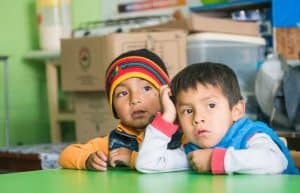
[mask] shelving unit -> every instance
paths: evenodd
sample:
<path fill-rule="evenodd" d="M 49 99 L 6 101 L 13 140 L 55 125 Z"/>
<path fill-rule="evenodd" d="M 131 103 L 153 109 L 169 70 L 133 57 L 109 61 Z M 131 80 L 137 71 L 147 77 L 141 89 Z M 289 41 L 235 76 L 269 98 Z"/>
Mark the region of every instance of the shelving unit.
<path fill-rule="evenodd" d="M 231 16 L 230 14 L 233 12 L 240 10 L 251 10 L 260 9 L 258 10 L 265 9 L 272 9 L 272 4 L 273 2 L 273 7 L 275 2 L 271 0 L 239 0 L 237 1 L 236 1 L 221 3 L 206 5 L 205 5 L 190 7 L 190 11 L 193 12 L 201 14 L 205 14 L 212 13 L 217 15 L 219 15 L 215 13 L 223 13 L 220 15 L 225 16 Z M 292 149 L 295 149 L 300 150 L 299 143 L 298 141 L 300 137 L 300 133 L 299 131 L 289 130 L 285 130 L 282 128 L 280 128 L 284 130 L 280 130 L 276 128 L 275 130 L 279 136 L 287 138 Z M 295 61 L 288 60 L 289 65 L 297 65 L 299 64 L 299 60 L 295 60 Z"/>
<path fill-rule="evenodd" d="M 62 142 L 61 130 L 60 126 L 60 122 L 67 121 L 73 121 L 75 120 L 73 112 L 63 112 L 59 109 L 58 96 L 59 89 L 58 82 L 58 74 L 57 69 L 59 65 L 60 61 L 60 51 L 49 51 L 40 50 L 36 51 L 32 51 L 28 53 L 25 57 L 25 59 L 41 61 L 45 62 L 46 68 L 47 87 L 48 99 L 49 117 L 50 121 L 50 125 L 51 143 L 58 143 Z"/>
<path fill-rule="evenodd" d="M 4 121 L 5 135 L 5 145 L 8 147 L 10 144 L 10 132 L 9 115 L 9 105 L 8 107 L 9 102 L 9 98 L 8 91 L 9 87 L 8 80 L 8 59 L 9 57 L 5 55 L 0 55 L 0 64 L 3 63 L 3 74 L 4 80 L 3 78 L 4 88 L 4 93 L 3 91 L 4 99 L 4 113 L 5 117 Z"/>
<path fill-rule="evenodd" d="M 237 12 L 236 14 L 240 15 L 243 17 L 244 12 L 239 12 L 242 11 L 252 10 L 251 11 L 259 10 L 259 14 L 261 18 L 259 21 L 260 30 L 260 34 L 266 41 L 266 52 L 268 53 L 273 51 L 273 42 L 272 19 L 272 15 L 271 11 L 272 7 L 272 0 L 236 0 L 238 1 L 233 1 L 229 2 L 198 6 L 190 7 L 190 11 L 193 12 L 203 15 L 211 16 L 216 16 L 228 18 L 232 18 L 232 13 Z"/>
<path fill-rule="evenodd" d="M 244 9 L 251 9 L 264 8 L 271 7 L 272 0 L 241 0 L 237 1 L 234 1 L 230 2 L 213 4 L 209 5 L 190 7 L 190 11 L 195 12 L 199 12 L 216 11 L 232 11 Z"/>

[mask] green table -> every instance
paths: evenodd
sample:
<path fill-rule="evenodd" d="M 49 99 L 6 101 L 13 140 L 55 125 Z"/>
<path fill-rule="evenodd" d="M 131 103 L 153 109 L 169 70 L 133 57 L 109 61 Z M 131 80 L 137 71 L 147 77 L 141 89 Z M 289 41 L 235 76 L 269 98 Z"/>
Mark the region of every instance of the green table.
<path fill-rule="evenodd" d="M 300 193 L 300 175 L 296 176 L 286 175 L 213 175 L 198 174 L 191 172 L 181 172 L 154 174 L 142 174 L 135 171 L 119 169 L 121 170 L 112 169 L 107 172 L 82 171 L 78 170 L 49 169 L 51 170 L 44 170 L 5 174 L 0 174 L 0 192 L 5 193 L 95 193 L 133 193 L 137 192 L 144 193 L 191 193 L 195 192 L 200 193 L 208 193 L 212 192 L 217 193 L 260 193 Z"/>

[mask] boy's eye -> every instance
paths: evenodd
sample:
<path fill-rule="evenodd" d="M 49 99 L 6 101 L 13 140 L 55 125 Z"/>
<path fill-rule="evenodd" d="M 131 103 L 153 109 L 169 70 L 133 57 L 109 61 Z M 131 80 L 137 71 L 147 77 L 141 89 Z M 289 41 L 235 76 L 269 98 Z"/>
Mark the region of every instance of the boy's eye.
<path fill-rule="evenodd" d="M 217 105 L 213 103 L 209 103 L 208 106 L 211 110 L 212 109 Z"/>
<path fill-rule="evenodd" d="M 182 113 L 183 111 L 183 114 L 190 114 L 194 111 L 190 108 L 186 108 L 188 109 L 183 109 Z"/>
<path fill-rule="evenodd" d="M 144 91 L 148 91 L 152 90 L 152 87 L 150 86 L 145 86 L 143 87 Z"/>
<path fill-rule="evenodd" d="M 121 91 L 116 93 L 116 97 L 120 97 L 125 96 L 127 95 L 127 91 Z"/>

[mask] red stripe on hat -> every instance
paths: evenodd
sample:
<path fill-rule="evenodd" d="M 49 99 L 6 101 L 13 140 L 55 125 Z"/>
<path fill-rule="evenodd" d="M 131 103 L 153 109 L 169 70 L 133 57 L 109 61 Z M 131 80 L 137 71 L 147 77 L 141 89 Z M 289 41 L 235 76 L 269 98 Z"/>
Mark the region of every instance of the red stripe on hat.
<path fill-rule="evenodd" d="M 169 78 L 165 71 L 163 69 L 159 67 L 160 66 L 151 60 L 141 56 L 127 56 L 129 57 L 122 58 L 118 60 L 113 64 L 111 66 L 108 71 L 105 78 L 106 81 L 108 77 L 111 73 L 116 67 L 125 63 L 135 62 L 139 62 L 150 65 L 153 68 L 161 74 L 162 78 L 167 82 L 169 83 Z"/>

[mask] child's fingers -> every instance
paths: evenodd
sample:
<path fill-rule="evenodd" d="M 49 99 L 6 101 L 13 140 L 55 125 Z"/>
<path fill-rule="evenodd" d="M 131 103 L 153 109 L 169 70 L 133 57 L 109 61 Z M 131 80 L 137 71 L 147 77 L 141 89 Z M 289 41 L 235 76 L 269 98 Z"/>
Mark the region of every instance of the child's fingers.
<path fill-rule="evenodd" d="M 176 111 L 175 106 L 173 102 L 175 100 L 171 99 L 172 95 L 170 88 L 169 89 L 168 85 L 163 85 L 160 90 L 160 97 L 162 108 L 162 118 L 166 121 L 172 123 L 176 120 Z"/>
<path fill-rule="evenodd" d="M 97 158 L 98 156 L 101 160 L 106 161 L 107 161 L 107 157 L 102 151 L 98 151 L 96 152 Z"/>
<path fill-rule="evenodd" d="M 109 159 L 109 163 L 111 165 L 109 166 L 116 167 L 117 163 L 118 159 L 117 161 L 117 156 L 111 155 Z"/>
<path fill-rule="evenodd" d="M 195 165 L 193 161 L 193 152 L 190 152 L 187 157 L 190 164 L 192 168 L 195 169 L 194 166 L 195 168 Z"/>
<path fill-rule="evenodd" d="M 92 170 L 96 170 L 105 171 L 107 170 L 107 157 L 103 152 L 97 151 L 99 152 L 96 152 L 90 155 L 90 157 L 88 159 L 87 164 L 87 168 Z"/>
<path fill-rule="evenodd" d="M 161 86 L 160 90 L 160 94 L 163 96 L 167 94 L 168 95 L 170 95 L 171 94 L 170 89 L 168 85 L 164 85 L 162 86 Z"/>
<path fill-rule="evenodd" d="M 109 158 L 109 163 L 112 167 L 116 167 L 116 166 L 119 161 L 119 156 L 120 158 L 118 151 L 119 153 L 119 149 L 113 149 L 115 150 L 110 151 Z"/>
<path fill-rule="evenodd" d="M 193 152 L 190 152 L 188 155 L 188 159 L 191 167 L 192 167 L 193 170 L 198 171 L 199 171 L 198 167 L 194 160 Z"/>
<path fill-rule="evenodd" d="M 107 169 L 107 163 L 102 160 L 99 162 L 100 161 L 95 161 L 95 159 L 93 163 L 92 161 L 92 169 L 95 170 L 106 171 Z"/>
<path fill-rule="evenodd" d="M 193 151 L 188 154 L 188 159 L 190 164 L 193 169 L 199 172 L 206 172 L 210 171 L 211 155 L 213 150 L 211 149 L 203 149 L 199 150 Z"/>
<path fill-rule="evenodd" d="M 115 167 L 119 165 L 124 165 L 128 166 L 130 165 L 130 161 L 131 153 L 132 151 L 127 148 L 121 148 L 123 147 L 115 149 L 111 151 L 110 150 L 109 157 L 109 164 L 113 167 Z"/>

